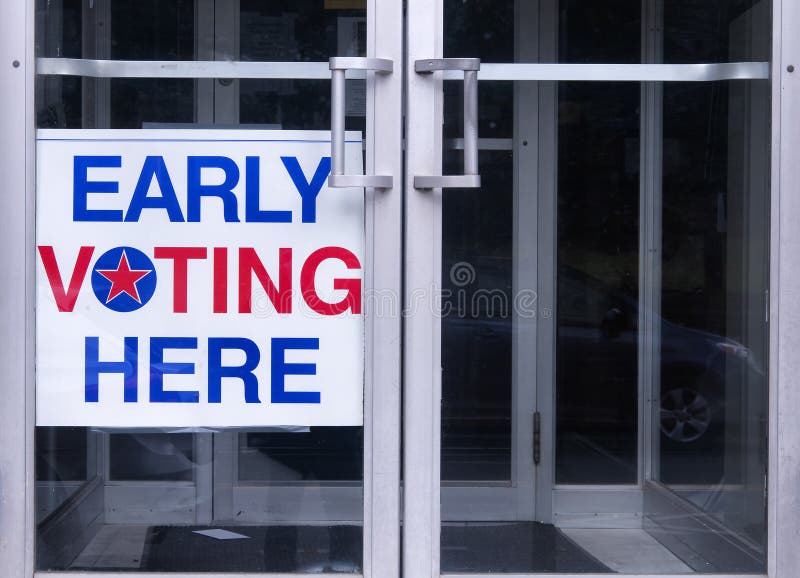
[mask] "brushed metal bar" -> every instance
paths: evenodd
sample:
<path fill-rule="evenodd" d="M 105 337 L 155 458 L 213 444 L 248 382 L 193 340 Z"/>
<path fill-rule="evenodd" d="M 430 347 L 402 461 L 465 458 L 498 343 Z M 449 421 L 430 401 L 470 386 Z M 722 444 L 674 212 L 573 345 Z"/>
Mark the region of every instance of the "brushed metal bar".
<path fill-rule="evenodd" d="M 257 62 L 235 61 L 143 61 L 49 58 L 36 58 L 36 73 L 40 75 L 63 75 L 96 78 L 188 78 L 199 79 L 203 78 L 226 79 L 295 79 L 328 80 L 330 76 L 329 62 Z M 356 79 L 366 79 L 366 69 L 348 69 L 346 73 L 347 78 Z"/>
<path fill-rule="evenodd" d="M 362 187 L 379 188 L 393 188 L 393 179 L 391 175 L 346 175 L 344 150 L 345 138 L 345 104 L 346 96 L 345 75 L 348 70 L 374 71 L 379 74 L 391 74 L 393 70 L 393 61 L 379 58 L 345 57 L 332 57 L 329 61 L 329 66 L 331 78 L 331 173 L 328 179 L 328 186 L 332 188 Z"/>
<path fill-rule="evenodd" d="M 480 188 L 480 178 L 478 170 L 478 72 L 482 66 L 479 58 L 443 58 L 441 59 L 423 59 L 414 61 L 414 69 L 417 74 L 430 74 L 436 71 L 453 71 L 461 75 L 464 83 L 463 112 L 464 171 L 464 175 L 436 175 L 414 176 L 413 186 L 418 189 L 451 188 Z"/>
<path fill-rule="evenodd" d="M 704 82 L 770 79 L 770 66 L 768 62 L 732 62 L 727 63 L 653 64 L 612 64 L 530 63 L 482 63 L 480 71 L 480 81 L 588 81 L 625 82 Z M 442 77 L 446 80 L 461 80 L 462 76 L 459 71 L 445 70 Z"/>

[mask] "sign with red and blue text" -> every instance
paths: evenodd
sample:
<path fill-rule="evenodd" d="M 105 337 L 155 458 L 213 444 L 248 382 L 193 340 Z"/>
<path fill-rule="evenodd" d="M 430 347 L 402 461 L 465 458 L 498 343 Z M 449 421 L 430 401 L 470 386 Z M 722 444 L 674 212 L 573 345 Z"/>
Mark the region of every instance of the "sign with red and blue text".
<path fill-rule="evenodd" d="M 364 189 L 329 189 L 330 134 L 313 131 L 190 130 L 40 130 L 37 135 L 37 201 L 36 420 L 42 426 L 146 427 L 225 427 L 359 425 L 363 423 L 364 324 L 362 311 L 365 247 Z M 346 172 L 361 173 L 362 147 L 359 133 L 346 133 Z"/>

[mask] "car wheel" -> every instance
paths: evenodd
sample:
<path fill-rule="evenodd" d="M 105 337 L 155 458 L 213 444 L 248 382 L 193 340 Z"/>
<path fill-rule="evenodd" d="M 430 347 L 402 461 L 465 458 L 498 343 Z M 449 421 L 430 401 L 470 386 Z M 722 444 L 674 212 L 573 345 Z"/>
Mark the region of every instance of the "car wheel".
<path fill-rule="evenodd" d="M 711 408 L 708 399 L 696 390 L 688 387 L 677 387 L 667 391 L 661 398 L 660 419 L 660 427 L 663 434 L 668 438 L 676 442 L 685 443 L 695 441 L 704 435 L 711 424 L 712 418 Z"/>

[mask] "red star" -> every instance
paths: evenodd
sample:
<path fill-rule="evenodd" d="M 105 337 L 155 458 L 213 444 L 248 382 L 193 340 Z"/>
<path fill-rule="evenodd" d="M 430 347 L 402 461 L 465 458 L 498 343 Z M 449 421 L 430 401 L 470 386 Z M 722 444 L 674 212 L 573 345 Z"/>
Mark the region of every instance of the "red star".
<path fill-rule="evenodd" d="M 126 293 L 138 303 L 141 303 L 136 283 L 152 271 L 148 270 L 131 270 L 128 261 L 125 251 L 123 251 L 118 266 L 116 270 L 97 270 L 97 272 L 112 283 L 106 302 L 107 304 L 122 293 Z"/>

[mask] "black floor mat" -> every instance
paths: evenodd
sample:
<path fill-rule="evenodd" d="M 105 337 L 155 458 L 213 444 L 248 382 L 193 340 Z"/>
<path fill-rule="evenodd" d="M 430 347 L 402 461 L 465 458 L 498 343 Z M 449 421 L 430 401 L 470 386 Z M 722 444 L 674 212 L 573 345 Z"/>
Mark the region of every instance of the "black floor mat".
<path fill-rule="evenodd" d="M 362 572 L 362 526 L 304 526 L 213 526 L 245 535 L 247 539 L 219 540 L 193 532 L 210 527 L 192 526 L 153 526 L 148 531 L 141 570 L 155 572 L 271 572 L 304 573 L 332 572 L 357 573 Z M 493 523 L 469 522 L 465 523 L 445 523 L 442 528 L 441 568 L 443 573 L 465 572 L 508 573 L 604 573 L 612 571 L 578 546 L 553 525 L 533 522 Z"/>
<path fill-rule="evenodd" d="M 362 569 L 362 527 L 353 525 L 325 526 L 212 526 L 211 528 L 229 530 L 249 537 L 245 539 L 221 540 L 194 533 L 193 530 L 207 530 L 209 526 L 154 526 L 148 530 L 141 570 L 156 572 L 264 572 L 310 573 L 329 572 L 361 573 Z"/>
<path fill-rule="evenodd" d="M 577 545 L 553 525 L 534 522 L 485 522 L 466 522 L 462 523 L 445 523 L 442 528 L 441 568 L 443 573 L 612 573 L 613 571 Z"/>

